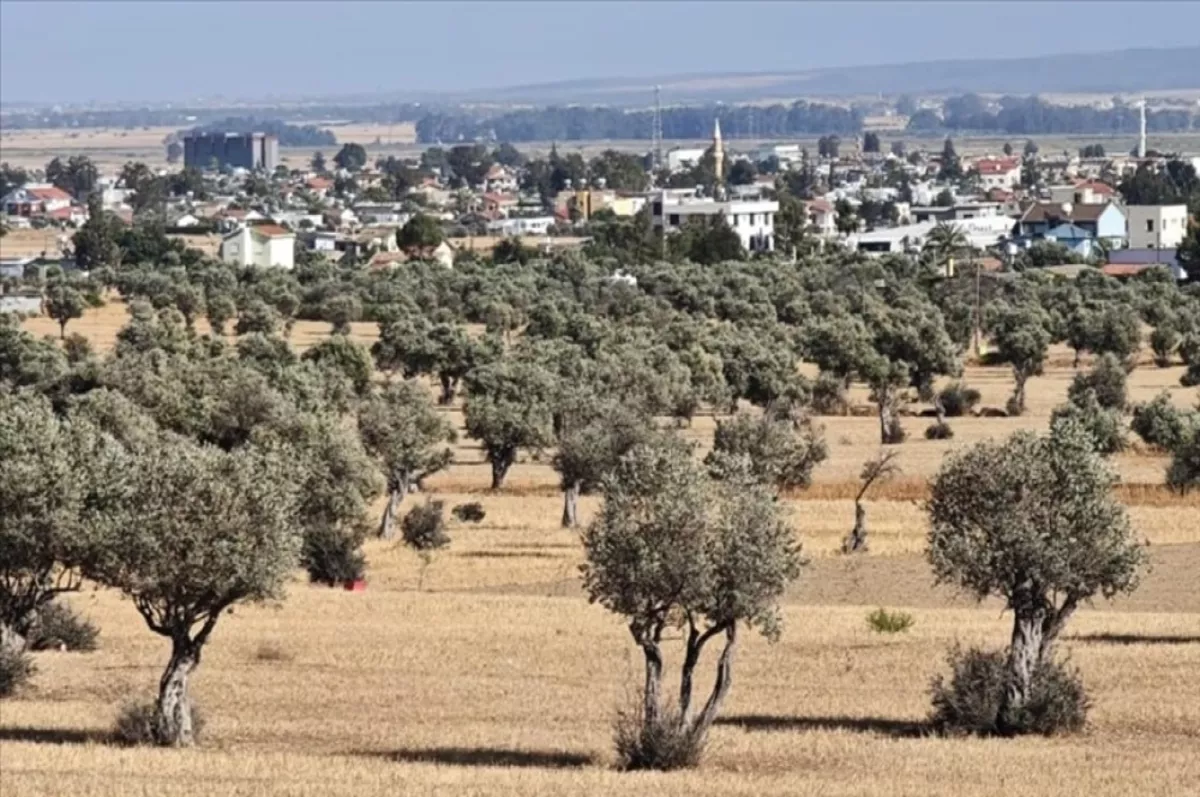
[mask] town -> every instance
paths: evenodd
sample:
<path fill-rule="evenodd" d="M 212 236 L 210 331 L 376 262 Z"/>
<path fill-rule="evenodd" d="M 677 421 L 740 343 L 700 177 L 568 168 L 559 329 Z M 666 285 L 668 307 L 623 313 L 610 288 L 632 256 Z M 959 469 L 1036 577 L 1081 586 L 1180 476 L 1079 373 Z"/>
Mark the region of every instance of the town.
<path fill-rule="evenodd" d="M 0 3 L 0 713 L 0 793 L 19 795 L 641 795 L 880 795 L 1114 797 L 1185 794 L 1200 778 L 1200 699 L 1200 195 L 1200 48 L 1166 30 L 1087 19 L 1077 4 L 1038 3 L 1038 25 L 1025 25 L 1015 4 L 654 4 L 618 4 L 307 4 L 288 15 L 280 4 Z M 63 44 L 35 81 L 13 76 L 50 24 Z M 745 66 L 730 67 L 730 21 L 762 10 Z M 146 32 L 94 64 L 96 30 Z M 571 50 L 549 70 L 546 53 L 512 44 L 532 31 Z M 219 57 L 194 63 L 191 46 L 220 37 Z M 1062 31 L 1089 37 L 1094 52 L 1066 53 Z M 1161 8 L 1184 31 L 1200 7 Z M 1133 20 L 1152 4 L 1108 4 Z"/>

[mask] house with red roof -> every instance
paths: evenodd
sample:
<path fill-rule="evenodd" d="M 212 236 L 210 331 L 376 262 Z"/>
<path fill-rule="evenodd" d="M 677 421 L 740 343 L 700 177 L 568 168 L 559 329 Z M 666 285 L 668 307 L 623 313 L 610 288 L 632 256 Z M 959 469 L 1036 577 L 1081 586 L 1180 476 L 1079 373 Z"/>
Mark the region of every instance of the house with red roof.
<path fill-rule="evenodd" d="M 1105 183 L 1094 180 L 1082 180 L 1070 184 L 1059 186 L 1051 186 L 1049 190 L 1051 203 L 1068 203 L 1079 205 L 1105 204 L 1117 198 L 1115 189 Z"/>
<path fill-rule="evenodd" d="M 73 199 L 71 195 L 62 189 L 50 184 L 26 184 L 15 189 L 0 200 L 0 204 L 7 215 L 26 217 L 45 216 L 71 206 Z"/>
<path fill-rule="evenodd" d="M 291 271 L 294 267 L 294 253 L 296 237 L 294 233 L 281 226 L 272 224 L 243 225 L 222 237 L 220 248 L 221 259 L 226 263 L 242 267 L 256 266 L 262 268 L 280 268 Z"/>
<path fill-rule="evenodd" d="M 974 170 L 979 174 L 981 188 L 985 192 L 994 188 L 1008 189 L 1019 187 L 1021 183 L 1022 173 L 1021 160 L 1013 155 L 1003 157 L 983 157 L 976 160 L 973 166 Z"/>

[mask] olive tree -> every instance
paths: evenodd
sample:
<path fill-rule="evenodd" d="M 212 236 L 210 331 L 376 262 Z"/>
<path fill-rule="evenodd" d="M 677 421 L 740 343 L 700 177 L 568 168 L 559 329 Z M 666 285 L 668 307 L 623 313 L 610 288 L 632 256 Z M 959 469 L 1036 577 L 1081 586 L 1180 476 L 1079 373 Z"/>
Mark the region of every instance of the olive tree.
<path fill-rule="evenodd" d="M 688 447 L 677 443 L 638 447 L 629 452 L 605 480 L 603 507 L 582 536 L 586 561 L 582 568 L 589 599 L 624 617 L 645 661 L 644 688 L 638 711 L 643 740 L 665 732 L 698 750 L 731 688 L 733 660 L 740 628 L 758 628 L 771 640 L 780 634 L 778 601 L 787 585 L 799 575 L 801 560 L 797 543 L 771 488 L 754 480 L 747 465 L 738 478 L 728 468 L 726 481 L 713 481 L 694 460 Z M 663 635 L 671 626 L 681 626 L 684 640 L 678 703 L 672 711 L 665 702 L 663 693 Z M 714 685 L 698 711 L 693 699 L 695 672 L 706 644 L 717 638 L 723 639 Z M 629 766 L 664 766 L 647 749 Z"/>
<path fill-rule="evenodd" d="M 1172 460 L 1167 469 L 1167 485 L 1173 490 L 1185 495 L 1194 489 L 1200 488 L 1200 424 L 1194 423 L 1172 450 Z"/>
<path fill-rule="evenodd" d="M 821 430 L 814 427 L 807 417 L 796 420 L 765 414 L 756 418 L 744 411 L 727 420 L 718 422 L 714 437 L 713 449 L 705 460 L 714 476 L 719 475 L 729 457 L 749 459 L 751 471 L 757 480 L 778 490 L 804 488 L 810 486 L 813 469 L 828 457 L 828 451 Z"/>
<path fill-rule="evenodd" d="M 60 325 L 60 339 L 65 338 L 65 329 L 70 320 L 81 318 L 87 305 L 83 294 L 75 288 L 61 281 L 57 281 L 48 286 L 45 298 L 46 313 Z"/>
<path fill-rule="evenodd" d="M 995 347 L 995 356 L 999 360 L 1010 365 L 1015 382 L 1014 392 L 1007 405 L 1008 414 L 1019 415 L 1024 414 L 1026 402 L 1026 384 L 1029 378 L 1042 373 L 1051 338 L 1048 328 L 1049 319 L 1039 307 L 1031 305 L 1017 307 L 1003 306 L 989 318 L 988 329 Z"/>
<path fill-rule="evenodd" d="M 1102 457 L 1093 451 L 1088 434 L 1075 423 L 1059 423 L 1047 437 L 1019 431 L 1004 442 L 983 442 L 950 455 L 934 480 L 928 508 L 931 519 L 927 553 L 938 583 L 955 583 L 981 599 L 993 595 L 1004 599 L 1014 618 L 1007 660 L 1008 680 L 1000 708 L 1000 721 L 1021 711 L 1030 697 L 1035 677 L 1052 659 L 1053 644 L 1080 603 L 1100 594 L 1107 598 L 1134 590 L 1144 558 L 1123 506 L 1111 494 L 1115 476 Z"/>
<path fill-rule="evenodd" d="M 586 418 L 573 417 L 559 436 L 556 450 L 551 464 L 559 474 L 564 496 L 562 523 L 563 528 L 578 526 L 578 500 L 580 495 L 590 493 L 599 488 L 605 476 L 615 468 L 623 456 L 636 446 L 647 441 L 654 433 L 652 419 L 621 404 L 609 403 L 592 406 Z"/>
<path fill-rule="evenodd" d="M 495 490 L 500 489 L 509 470 L 515 462 L 520 449 L 542 450 L 552 442 L 552 416 L 550 403 L 553 386 L 551 376 L 536 364 L 514 360 L 505 360 L 472 372 L 468 381 L 464 415 L 467 435 L 481 443 L 492 472 L 491 487 Z"/>
<path fill-rule="evenodd" d="M 31 393 L 0 395 L 0 649 L 22 650 L 38 615 L 38 610 L 60 593 L 78 590 L 82 582 L 82 567 L 95 552 L 94 524 L 103 505 L 107 468 L 112 466 L 115 444 L 84 419 L 59 419 L 46 399 Z"/>
<path fill-rule="evenodd" d="M 195 741 L 188 682 L 221 615 L 234 604 L 278 598 L 299 553 L 298 496 L 293 473 L 282 455 L 253 446 L 230 452 L 171 437 L 132 455 L 118 478 L 123 500 L 109 516 L 103 554 L 85 572 L 100 583 L 119 589 L 131 599 L 151 630 L 171 640 L 171 657 L 160 681 L 153 726 L 157 743 L 185 747 Z"/>
<path fill-rule="evenodd" d="M 363 403 L 358 412 L 358 427 L 367 450 L 376 460 L 385 475 L 388 497 L 380 527 L 380 536 L 390 540 L 395 534 L 395 520 L 400 505 L 413 486 L 419 486 L 424 478 L 448 466 L 454 457 L 448 445 L 456 439 L 455 431 L 434 408 L 431 395 L 421 386 L 411 381 L 392 384 Z"/>

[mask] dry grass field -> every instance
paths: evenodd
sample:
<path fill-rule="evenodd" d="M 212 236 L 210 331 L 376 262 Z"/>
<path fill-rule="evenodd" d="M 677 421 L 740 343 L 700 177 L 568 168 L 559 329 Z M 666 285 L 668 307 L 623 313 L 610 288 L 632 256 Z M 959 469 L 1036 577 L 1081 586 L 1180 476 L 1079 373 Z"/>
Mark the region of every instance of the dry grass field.
<path fill-rule="evenodd" d="M 784 601 L 785 634 L 777 645 L 746 635 L 735 665 L 733 690 L 700 770 L 673 774 L 621 774 L 612 770 L 611 720 L 637 688 L 642 663 L 619 619 L 588 603 L 579 588 L 579 539 L 557 526 L 561 506 L 553 471 L 544 462 L 522 461 L 500 494 L 487 492 L 488 474 L 477 445 L 460 439 L 453 468 L 429 480 L 431 496 L 448 504 L 480 500 L 488 514 L 478 526 L 451 521 L 452 543 L 426 568 L 398 543 L 368 542 L 369 588 L 359 593 L 309 586 L 298 577 L 280 606 L 239 608 L 220 622 L 192 684 L 208 723 L 200 747 L 186 751 L 119 748 L 105 737 L 122 702 L 151 695 L 169 653 L 167 643 L 147 630 L 132 606 L 110 591 L 85 591 L 69 601 L 103 629 L 97 653 L 35 653 L 39 670 L 32 691 L 0 705 L 0 794 L 86 797 L 248 795 L 687 795 L 936 795 L 978 797 L 1014 790 L 1024 795 L 1110 797 L 1196 794 L 1200 776 L 1200 603 L 1200 496 L 1179 499 L 1161 490 L 1163 458 L 1135 451 L 1116 459 L 1135 526 L 1150 545 L 1151 568 L 1135 595 L 1085 608 L 1072 621 L 1063 644 L 1094 697 L 1089 729 L 1080 737 L 958 741 L 922 735 L 928 684 L 954 643 L 1004 645 L 1011 625 L 998 602 L 978 605 L 951 590 L 935 587 L 923 558 L 925 484 L 948 449 L 1046 423 L 1071 378 L 1069 353 L 1057 350 L 1046 375 L 1030 383 L 1030 415 L 1017 419 L 952 419 L 956 440 L 930 443 L 921 436 L 928 419 L 906 418 L 911 440 L 900 447 L 903 476 L 881 487 L 869 503 L 872 553 L 851 559 L 835 552 L 853 521 L 852 484 L 862 461 L 878 450 L 875 418 L 822 418 L 831 453 L 810 490 L 786 498 L 810 563 Z M 1130 377 L 1133 400 L 1145 400 L 1167 387 L 1181 406 L 1196 404 L 1197 391 L 1178 388 L 1179 370 L 1143 366 Z M 107 349 L 126 315 L 116 301 L 69 326 Z M 1005 369 L 971 367 L 965 376 L 991 406 L 1001 406 L 1012 385 Z M 910 611 L 917 622 L 906 634 L 882 637 L 869 630 L 864 616 L 877 606 Z M 327 334 L 327 325 L 299 322 L 292 343 L 307 347 Z M 715 421 L 700 416 L 686 433 L 706 447 Z M 36 333 L 57 333 L 52 321 L 33 319 L 26 326 Z M 375 326 L 359 324 L 354 337 L 369 343 Z M 597 498 L 582 500 L 584 521 L 596 510 Z"/>

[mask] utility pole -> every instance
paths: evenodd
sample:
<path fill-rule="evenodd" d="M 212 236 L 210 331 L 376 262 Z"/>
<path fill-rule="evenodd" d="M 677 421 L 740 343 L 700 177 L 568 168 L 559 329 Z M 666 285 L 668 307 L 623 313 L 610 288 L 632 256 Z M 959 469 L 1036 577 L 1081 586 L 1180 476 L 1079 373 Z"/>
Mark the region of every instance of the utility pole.
<path fill-rule="evenodd" d="M 652 124 L 652 142 L 654 167 L 656 171 L 664 168 L 662 147 L 663 143 L 663 130 L 661 104 L 661 86 L 655 84 L 654 91 L 654 110 Z"/>

